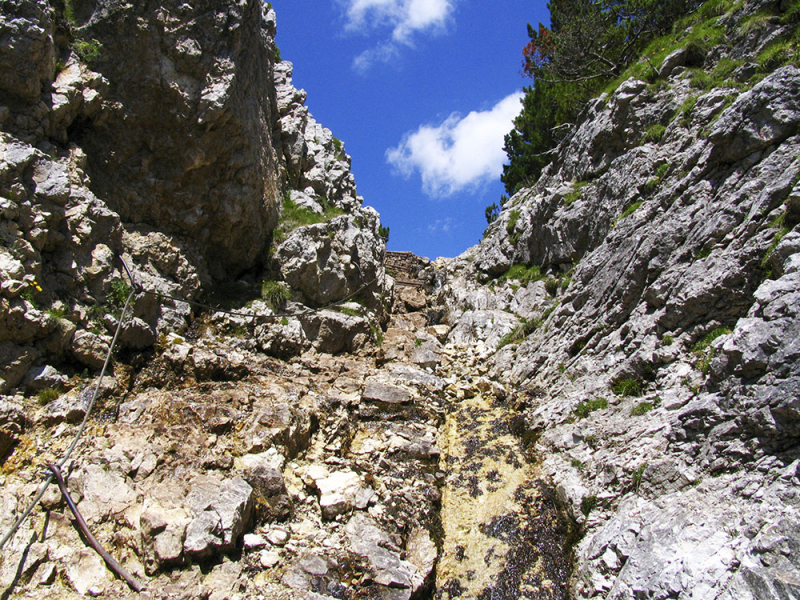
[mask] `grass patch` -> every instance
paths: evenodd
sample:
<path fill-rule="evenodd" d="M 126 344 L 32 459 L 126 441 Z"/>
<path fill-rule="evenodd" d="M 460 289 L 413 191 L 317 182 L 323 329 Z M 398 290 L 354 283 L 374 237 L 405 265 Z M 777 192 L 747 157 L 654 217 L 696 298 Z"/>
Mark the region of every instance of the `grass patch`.
<path fill-rule="evenodd" d="M 707 375 L 710 371 L 711 364 L 715 355 L 715 349 L 711 347 L 712 342 L 722 335 L 730 334 L 732 330 L 728 327 L 717 327 L 695 343 L 691 352 L 698 356 L 695 366 L 702 374 Z"/>
<path fill-rule="evenodd" d="M 338 309 L 340 313 L 350 316 L 357 317 L 361 317 L 362 313 L 358 310 L 353 308 L 341 306 Z"/>
<path fill-rule="evenodd" d="M 528 319 L 524 318 L 520 318 L 520 322 L 519 326 L 501 338 L 498 344 L 498 349 L 508 345 L 521 343 L 529 335 L 542 325 L 543 320 L 539 318 Z"/>
<path fill-rule="evenodd" d="M 274 311 L 282 310 L 291 297 L 291 292 L 285 284 L 276 281 L 264 280 L 261 285 L 261 297 L 270 307 Z"/>
<path fill-rule="evenodd" d="M 647 128 L 642 138 L 642 143 L 657 143 L 662 139 L 664 134 L 666 130 L 666 126 L 659 124 L 654 124 Z"/>
<path fill-rule="evenodd" d="M 673 344 L 674 342 L 674 337 L 671 335 L 666 334 L 662 337 L 661 341 L 664 346 L 669 346 Z"/>
<path fill-rule="evenodd" d="M 522 286 L 525 286 L 532 282 L 538 281 L 545 278 L 541 271 L 541 267 L 537 265 L 528 266 L 523 264 L 516 264 L 511 266 L 507 272 L 497 278 L 498 283 L 503 283 L 507 281 L 519 281 Z"/>
<path fill-rule="evenodd" d="M 691 96 L 684 101 L 676 114 L 676 117 L 680 118 L 680 125 L 684 127 L 689 127 L 691 124 L 691 114 L 697 102 L 697 97 Z"/>
<path fill-rule="evenodd" d="M 756 63 L 759 65 L 758 70 L 763 73 L 768 73 L 784 65 L 793 64 L 797 66 L 800 62 L 797 54 L 796 43 L 790 40 L 779 40 L 771 44 L 760 53 L 756 59 Z"/>
<path fill-rule="evenodd" d="M 120 279 L 114 280 L 111 285 L 111 291 L 106 300 L 113 306 L 119 308 L 123 308 L 132 290 L 130 286 Z"/>
<path fill-rule="evenodd" d="M 692 353 L 699 355 L 703 354 L 711 346 L 712 342 L 722 335 L 726 335 L 732 332 L 731 328 L 722 326 L 714 329 L 696 342 L 692 348 Z"/>
<path fill-rule="evenodd" d="M 96 39 L 89 40 L 77 39 L 73 41 L 71 46 L 73 50 L 79 57 L 82 61 L 90 65 L 97 61 L 101 57 L 102 44 Z"/>
<path fill-rule="evenodd" d="M 768 268 L 769 260 L 782 239 L 792 230 L 786 223 L 786 211 L 770 224 L 770 227 L 778 229 L 774 237 L 761 262 L 761 267 L 766 270 Z M 771 271 L 768 277 L 769 279 L 771 276 Z"/>
<path fill-rule="evenodd" d="M 647 463 L 643 463 L 633 471 L 632 478 L 635 489 L 637 493 L 642 481 L 643 475 L 647 467 Z"/>
<path fill-rule="evenodd" d="M 516 245 L 522 233 L 516 231 L 516 226 L 518 222 L 521 215 L 520 210 L 513 210 L 509 215 L 509 219 L 506 225 L 506 231 L 509 235 L 509 240 L 512 245 Z"/>
<path fill-rule="evenodd" d="M 582 472 L 585 468 L 585 464 L 581 461 L 579 459 L 573 458 L 571 460 L 571 466 L 577 470 Z"/>
<path fill-rule="evenodd" d="M 38 392 L 37 396 L 37 400 L 39 404 L 43 406 L 57 399 L 61 394 L 57 389 L 51 388 L 46 388 Z"/>
<path fill-rule="evenodd" d="M 326 222 L 338 216 L 345 214 L 345 211 L 337 207 L 323 203 L 324 210 L 322 214 L 315 213 L 309 209 L 298 205 L 289 199 L 288 194 L 284 198 L 278 224 L 274 234 L 274 237 L 277 243 L 284 241 L 290 232 L 300 227 Z"/>
<path fill-rule="evenodd" d="M 592 412 L 598 410 L 605 409 L 609 406 L 605 397 L 599 397 L 594 399 L 581 402 L 574 411 L 574 414 L 579 418 L 585 418 Z"/>
<path fill-rule="evenodd" d="M 619 222 L 629 216 L 639 208 L 643 205 L 641 200 L 639 200 L 630 204 L 626 207 L 618 218 L 615 223 Z"/>
<path fill-rule="evenodd" d="M 618 396 L 640 396 L 642 393 L 642 383 L 640 379 L 636 378 L 625 378 L 619 377 L 612 380 L 610 388 L 613 393 Z"/>
<path fill-rule="evenodd" d="M 581 182 L 573 183 L 573 190 L 565 195 L 563 201 L 565 206 L 569 206 L 576 201 L 582 196 L 583 190 L 589 183 L 588 181 L 583 181 Z"/>
<path fill-rule="evenodd" d="M 645 401 L 638 404 L 631 409 L 630 414 L 632 416 L 641 416 L 651 411 L 654 407 L 653 403 Z"/>

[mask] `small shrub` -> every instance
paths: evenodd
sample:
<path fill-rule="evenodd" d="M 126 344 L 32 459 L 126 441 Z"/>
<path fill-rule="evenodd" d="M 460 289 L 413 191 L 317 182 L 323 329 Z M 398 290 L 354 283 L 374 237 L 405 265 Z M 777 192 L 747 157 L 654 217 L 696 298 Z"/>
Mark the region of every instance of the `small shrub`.
<path fill-rule="evenodd" d="M 641 416 L 651 411 L 654 407 L 652 403 L 647 401 L 645 401 L 638 404 L 631 409 L 630 416 Z"/>
<path fill-rule="evenodd" d="M 662 138 L 666 130 L 666 126 L 659 124 L 654 124 L 649 127 L 645 132 L 642 139 L 642 143 L 655 143 L 659 142 Z"/>
<path fill-rule="evenodd" d="M 588 495 L 583 498 L 581 502 L 581 511 L 587 518 L 591 512 L 597 507 L 598 500 L 596 495 Z"/>
<path fill-rule="evenodd" d="M 674 337 L 671 335 L 665 334 L 662 338 L 662 344 L 665 346 L 669 346 L 673 344 L 674 342 Z"/>
<path fill-rule="evenodd" d="M 571 466 L 579 471 L 583 471 L 585 467 L 584 463 L 578 459 L 572 457 L 571 462 Z"/>
<path fill-rule="evenodd" d="M 384 243 L 388 243 L 390 234 L 390 228 L 386 226 L 380 225 L 379 226 L 379 236 L 384 239 Z"/>
<path fill-rule="evenodd" d="M 545 280 L 545 288 L 547 292 L 551 295 L 555 295 L 558 290 L 559 286 L 559 280 L 552 277 L 550 277 Z"/>
<path fill-rule="evenodd" d="M 281 318 L 279 322 L 281 324 L 279 325 L 285 326 L 289 325 L 289 323 L 288 319 L 284 317 L 285 318 Z"/>
<path fill-rule="evenodd" d="M 616 378 L 611 383 L 610 388 L 613 393 L 618 396 L 640 396 L 642 392 L 642 384 L 640 380 L 635 378 Z"/>
<path fill-rule="evenodd" d="M 510 234 L 514 232 L 517 223 L 521 215 L 520 210 L 514 210 L 509 214 L 509 218 L 508 222 L 506 226 L 506 231 Z"/>
<path fill-rule="evenodd" d="M 348 307 L 342 307 L 344 306 L 338 308 L 340 313 L 350 316 L 358 317 L 362 316 L 361 312 L 355 309 Z"/>
<path fill-rule="evenodd" d="M 414 343 L 415 347 L 421 347 L 424 342 L 424 340 L 420 338 L 415 338 Z"/>
<path fill-rule="evenodd" d="M 60 392 L 56 389 L 52 388 L 46 388 L 38 392 L 37 398 L 39 405 L 45 405 L 55 400 L 60 396 Z"/>
<path fill-rule="evenodd" d="M 113 307 L 123 308 L 132 290 L 130 286 L 120 279 L 114 280 L 111 285 L 111 291 L 106 299 Z"/>
<path fill-rule="evenodd" d="M 57 308 L 51 308 L 46 311 L 47 314 L 50 319 L 57 320 L 66 318 L 66 311 L 62 306 Z"/>
<path fill-rule="evenodd" d="M 101 55 L 102 44 L 96 39 L 89 40 L 77 39 L 72 42 L 72 48 L 82 61 L 90 65 L 99 59 Z"/>
<path fill-rule="evenodd" d="M 581 402 L 574 411 L 575 415 L 579 418 L 586 418 L 591 412 L 602 409 L 605 409 L 609 406 L 605 397 L 599 397 L 594 399 Z"/>
<path fill-rule="evenodd" d="M 264 280 L 261 286 L 261 298 L 274 310 L 282 310 L 291 297 L 291 292 L 282 282 Z"/>

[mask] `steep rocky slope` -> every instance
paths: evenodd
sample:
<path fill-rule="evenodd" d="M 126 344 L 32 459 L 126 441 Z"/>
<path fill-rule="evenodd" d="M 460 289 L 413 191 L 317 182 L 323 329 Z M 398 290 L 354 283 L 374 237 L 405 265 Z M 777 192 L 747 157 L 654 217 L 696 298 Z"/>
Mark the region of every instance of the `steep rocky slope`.
<path fill-rule="evenodd" d="M 687 68 L 685 47 L 667 56 L 651 83 L 633 78 L 588 105 L 553 154 L 553 161 L 536 184 L 512 197 L 480 246 L 441 266 L 448 276 L 442 299 L 449 307 L 450 339 L 466 344 L 479 339 L 498 346 L 491 372 L 505 384 L 528 391 L 522 406 L 527 434 L 570 514 L 583 528 L 576 548 L 572 593 L 577 597 L 629 597 L 786 598 L 798 594 L 798 431 L 798 370 L 800 223 L 800 70 L 792 64 L 772 70 L 762 62 L 765 51 L 793 30 L 783 25 L 777 5 L 749 3 L 713 20 L 725 30 L 725 42 L 709 50 L 704 68 Z M 722 87 L 697 85 L 699 76 L 731 63 L 738 68 Z"/>

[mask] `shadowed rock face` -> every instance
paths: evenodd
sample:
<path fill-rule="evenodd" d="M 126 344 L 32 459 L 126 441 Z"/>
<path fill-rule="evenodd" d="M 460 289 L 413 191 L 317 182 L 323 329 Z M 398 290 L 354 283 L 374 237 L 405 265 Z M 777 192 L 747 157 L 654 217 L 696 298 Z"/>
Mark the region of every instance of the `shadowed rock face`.
<path fill-rule="evenodd" d="M 149 224 L 194 240 L 215 279 L 229 279 L 259 263 L 275 221 L 279 170 L 273 142 L 273 128 L 276 118 L 273 69 L 275 21 L 260 0 L 232 3 L 208 0 L 188 4 L 180 1 L 121 3 L 101 0 L 81 14 L 87 23 L 78 29 L 85 39 L 97 40 L 103 46 L 93 66 L 111 82 L 101 114 L 72 126 L 73 139 L 86 150 L 92 186 L 125 221 Z"/>

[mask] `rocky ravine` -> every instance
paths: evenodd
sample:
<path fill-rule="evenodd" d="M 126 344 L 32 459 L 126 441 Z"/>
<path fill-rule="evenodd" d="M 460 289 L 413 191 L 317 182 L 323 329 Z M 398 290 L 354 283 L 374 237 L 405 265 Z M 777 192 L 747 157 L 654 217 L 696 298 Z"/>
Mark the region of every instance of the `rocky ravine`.
<path fill-rule="evenodd" d="M 639 598 L 789 598 L 798 596 L 798 383 L 800 207 L 800 70 L 791 65 L 765 71 L 749 61 L 786 32 L 771 2 L 746 2 L 719 18 L 729 41 L 706 56 L 709 71 L 723 59 L 738 61 L 731 88 L 695 88 L 685 52 L 666 58 L 653 84 L 633 79 L 586 107 L 537 184 L 514 195 L 479 247 L 434 266 L 408 255 L 390 257 L 398 285 L 386 274 L 377 213 L 361 206 L 341 143 L 309 116 L 304 93 L 291 86 L 291 64 L 274 62 L 275 15 L 262 2 L 161 2 L 158 10 L 117 2 L 73 2 L 69 19 L 59 1 L 13 0 L 2 4 L 0 63 L 0 323 L 0 482 L 0 527 L 4 533 L 40 485 L 42 466 L 60 456 L 76 429 L 128 292 L 118 256 L 124 257 L 145 289 L 190 300 L 216 296 L 238 315 L 138 292 L 84 441 L 68 465 L 70 489 L 98 539 L 158 598 Z M 3 552 L 0 575 L 4 597 L 135 596 L 82 541 L 54 487 Z M 116 153 L 111 131 L 125 131 Z"/>

